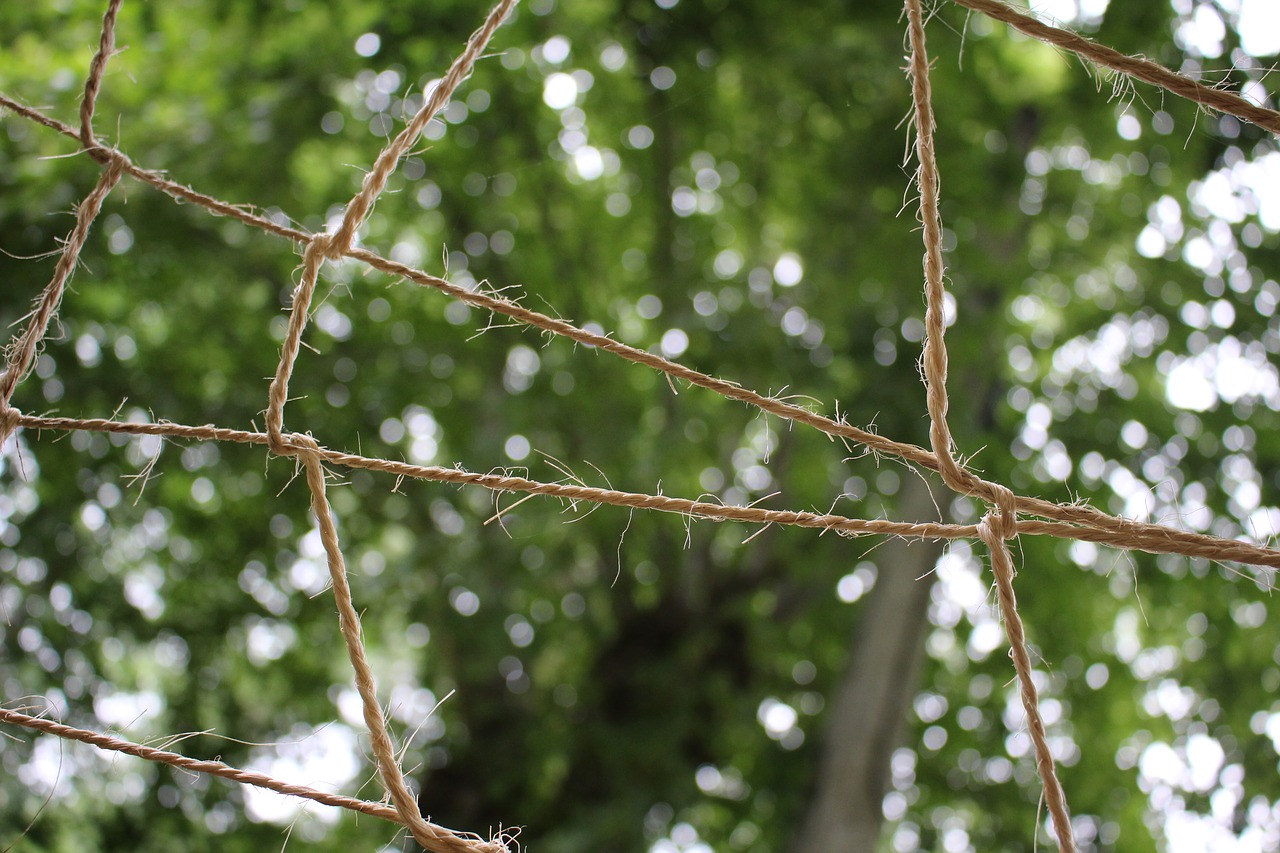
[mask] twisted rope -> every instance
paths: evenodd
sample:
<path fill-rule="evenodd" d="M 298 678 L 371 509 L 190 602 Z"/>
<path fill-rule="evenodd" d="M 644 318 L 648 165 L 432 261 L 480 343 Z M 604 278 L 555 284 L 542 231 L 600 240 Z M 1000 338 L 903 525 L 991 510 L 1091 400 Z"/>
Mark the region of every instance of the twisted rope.
<path fill-rule="evenodd" d="M 647 367 L 791 422 L 803 424 L 833 437 L 854 441 L 874 452 L 894 456 L 936 472 L 940 464 L 933 452 L 910 443 L 896 441 L 746 388 L 730 380 L 721 379 L 532 310 L 497 295 L 468 290 L 440 278 L 383 257 L 367 249 L 354 247 L 345 256 L 361 261 L 378 270 L 435 289 L 468 304 L 503 315 Z M 1192 548 L 1197 534 L 1112 516 L 1088 505 L 1058 503 L 1021 495 L 1016 498 L 1019 512 L 1053 519 L 1066 524 L 1090 526 L 1122 538 L 1139 536 L 1149 543 L 1165 538 L 1185 543 Z M 251 213 L 242 206 L 220 201 L 170 180 L 156 172 L 141 169 L 115 149 L 111 151 L 122 159 L 126 173 L 178 199 L 198 204 L 218 215 L 228 216 L 272 234 L 306 245 L 326 235 L 312 235 Z M 0 106 L 76 139 L 75 129 L 0 94 Z M 960 469 L 964 483 L 978 495 L 981 485 L 973 485 L 973 473 Z M 1121 540 L 1101 538 L 1089 541 L 1117 542 Z M 1237 560 L 1233 555 L 1220 558 Z M 1247 557 L 1240 562 L 1254 562 Z"/>
<path fill-rule="evenodd" d="M 105 151 L 98 146 L 92 131 L 92 118 L 106 65 L 114 49 L 114 28 L 122 0 L 110 0 L 103 21 L 99 47 L 91 62 L 80 113 L 81 123 L 79 138 L 92 157 L 107 166 L 92 191 L 77 207 L 73 229 L 64 243 L 53 277 L 42 293 L 24 331 L 9 347 L 5 372 L 0 378 L 0 447 L 12 430 L 13 420 L 10 407 L 12 395 L 29 370 L 50 323 L 56 314 L 66 287 L 74 271 L 91 226 L 107 196 L 122 177 L 124 166 L 123 159 Z"/>
<path fill-rule="evenodd" d="M 945 343 L 945 293 L 941 219 L 939 209 L 940 182 L 934 140 L 934 119 L 925 31 L 920 0 L 905 0 L 911 53 L 908 72 L 912 83 L 917 145 L 917 181 L 920 194 L 920 218 L 923 224 L 925 293 L 927 305 L 922 363 L 930 422 L 930 441 L 945 483 L 959 494 L 979 494 L 994 506 L 978 524 L 979 535 L 990 551 L 1001 610 L 1033 742 L 1037 765 L 1061 852 L 1073 853 L 1076 849 L 1066 797 L 1059 782 L 1040 713 L 1022 622 L 1019 616 L 1012 583 L 1015 574 L 1007 542 L 1018 535 L 1017 502 L 1009 488 L 980 479 L 961 468 L 952 455 L 953 438 L 946 418 L 949 404 L 946 386 L 948 359 Z"/>
<path fill-rule="evenodd" d="M 1230 91 L 1208 86 L 1144 58 L 1127 55 L 1067 30 L 1055 27 L 1020 12 L 997 0 L 952 0 L 957 4 L 979 12 L 1009 25 L 1029 36 L 1072 52 L 1093 63 L 1166 90 L 1180 97 L 1237 117 L 1275 134 L 1280 134 L 1280 112 L 1255 104 Z"/>
<path fill-rule="evenodd" d="M 357 229 L 367 216 L 401 158 L 414 145 L 425 126 L 447 102 L 461 82 L 469 76 L 476 59 L 515 5 L 515 0 L 502 0 L 490 13 L 482 26 L 470 38 L 463 52 L 455 59 L 445 76 L 410 123 L 380 153 L 372 170 L 366 175 L 359 193 L 348 203 L 340 228 L 331 236 L 315 236 L 310 239 L 304 251 L 301 280 L 293 296 L 289 324 L 275 378 L 270 387 L 266 423 L 272 451 L 280 455 L 289 451 L 282 439 L 284 407 L 287 401 L 289 380 L 295 364 L 321 265 L 325 259 L 338 259 L 350 253 Z"/>
<path fill-rule="evenodd" d="M 108 0 L 98 48 L 91 63 L 76 129 L 1 94 L 0 106 L 70 137 L 105 168 L 94 189 L 77 208 L 75 225 L 65 242 L 51 281 L 41 294 L 27 324 L 8 349 L 0 387 L 0 443 L 17 428 L 96 431 L 266 445 L 276 455 L 297 457 L 304 467 L 339 609 L 339 625 L 352 663 L 380 775 L 395 807 L 388 807 L 293 786 L 215 762 L 199 761 L 1 708 L 0 721 L 346 808 L 405 824 L 424 848 L 446 852 L 506 850 L 507 835 L 488 841 L 439 827 L 423 819 L 398 765 L 365 651 L 325 484 L 324 462 L 430 480 L 677 513 L 687 516 L 833 530 L 841 534 L 981 539 L 991 551 L 998 598 L 1050 812 L 1062 850 L 1074 850 L 1069 814 L 1047 742 L 1012 581 L 1015 574 L 1007 540 L 1022 534 L 1074 538 L 1113 546 L 1280 567 L 1280 551 L 1114 517 L 1093 508 L 1014 495 L 1006 486 L 983 480 L 956 461 L 947 414 L 944 280 L 933 111 L 920 0 L 906 0 L 922 221 L 925 249 L 926 335 L 921 367 L 927 390 L 931 450 L 897 442 L 692 369 L 519 305 L 494 293 L 471 291 L 353 245 L 357 233 L 402 157 L 472 69 L 493 34 L 514 7 L 514 0 L 500 0 L 407 127 L 380 153 L 334 235 L 311 235 L 197 191 L 133 164 L 121 151 L 97 141 L 91 125 L 106 66 L 115 49 L 115 28 L 122 0 Z M 483 474 L 369 458 L 325 449 L 309 436 L 283 433 L 283 409 L 322 262 L 345 256 L 465 302 L 604 351 L 767 412 L 939 472 L 949 488 L 992 504 L 978 526 L 851 519 L 836 515 L 733 506 L 564 483 L 546 483 L 505 474 Z M 92 224 L 105 198 L 125 173 L 174 197 L 303 245 L 302 275 L 291 301 L 290 322 L 269 396 L 265 434 L 220 428 L 27 416 L 11 406 L 12 395 L 28 372 L 57 311 Z M 1280 133 L 1280 113 L 1199 83 L 1142 58 L 1128 56 L 1022 14 L 995 0 L 954 0 L 1098 64 Z M 1019 518 L 1019 512 L 1048 519 Z"/>
<path fill-rule="evenodd" d="M 712 520 L 791 526 L 833 531 L 846 536 L 883 535 L 931 539 L 977 538 L 977 526 L 928 522 L 918 523 L 854 519 L 836 515 L 719 504 L 661 495 L 643 494 L 564 483 L 544 482 L 506 474 L 486 474 L 363 456 L 320 447 L 316 452 L 327 463 L 353 469 L 377 471 L 399 477 L 482 487 L 498 492 L 523 492 L 567 500 L 666 512 Z M 1022 518 L 1017 527 L 1019 535 L 1040 535 L 1085 541 L 1121 548 L 1280 568 L 1280 551 L 1249 543 L 1132 521 L 1132 529 L 1123 534 L 1060 522 Z M 171 423 L 134 423 L 100 419 L 81 419 L 29 416 L 13 409 L 13 424 L 30 429 L 62 431 L 78 430 L 113 434 L 144 435 L 269 446 L 268 434 L 210 426 L 189 426 Z M 297 436 L 286 434 L 285 440 L 292 443 Z"/>
<path fill-rule="evenodd" d="M 403 823 L 399 812 L 390 806 L 314 789 L 307 786 L 282 781 L 261 773 L 239 769 L 219 761 L 194 759 L 174 752 L 152 748 L 109 735 L 75 727 L 0 707 L 0 722 L 18 726 L 94 746 L 102 750 L 118 752 L 191 772 L 212 775 L 237 783 L 255 786 L 281 794 L 313 801 L 328 806 L 345 809 L 395 823 Z M 464 841 L 473 840 L 473 836 L 436 826 L 438 831 Z M 478 848 L 473 846 L 462 849 L 476 853 Z"/>

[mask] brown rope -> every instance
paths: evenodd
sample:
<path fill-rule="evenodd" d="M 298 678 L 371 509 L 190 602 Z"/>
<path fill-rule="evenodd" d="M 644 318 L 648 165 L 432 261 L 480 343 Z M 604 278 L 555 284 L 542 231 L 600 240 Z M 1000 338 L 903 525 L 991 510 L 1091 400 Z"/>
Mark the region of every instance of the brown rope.
<path fill-rule="evenodd" d="M 523 307 L 500 296 L 465 289 L 362 248 L 353 248 L 346 254 L 377 269 L 441 291 L 464 302 L 599 349 L 776 416 L 811 427 L 829 435 L 858 442 L 875 452 L 896 456 L 930 470 L 940 470 L 935 454 L 914 444 L 899 442 L 743 387 L 731 381 L 713 377 L 680 364 Z M 1203 536 L 1112 516 L 1088 505 L 1056 503 L 1033 497 L 1017 496 L 1018 512 L 1042 516 L 1067 524 L 1089 526 L 1114 535 L 1110 538 L 1075 537 L 1115 544 L 1134 535 L 1144 543 L 1132 546 L 1157 553 L 1178 553 L 1215 558 L 1215 553 L 1204 550 Z M 110 152 L 123 162 L 126 173 L 178 199 L 195 203 L 218 215 L 226 216 L 305 245 L 317 237 L 192 190 L 153 171 L 138 168 L 115 148 Z M 73 128 L 0 94 L 0 105 L 43 125 L 77 139 Z M 962 467 L 961 472 L 967 490 L 984 496 L 982 482 Z M 1192 550 L 1174 550 L 1155 544 L 1164 537 Z M 1267 565 L 1252 558 L 1221 555 L 1216 558 Z M 1258 553 L 1232 547 L 1232 554 Z"/>
<path fill-rule="evenodd" d="M 945 292 L 939 205 L 940 185 L 934 141 L 934 120 L 925 32 L 920 0 L 905 0 L 911 56 L 909 68 L 915 113 L 918 164 L 917 173 L 925 254 L 926 333 L 922 361 L 930 420 L 930 441 L 945 483 L 960 494 L 979 494 L 998 507 L 985 515 L 978 531 L 991 552 L 1000 603 L 1034 747 L 1039 771 L 1058 842 L 1063 853 L 1073 853 L 1076 849 L 1066 798 L 1058 779 L 1042 721 L 1021 619 L 1018 613 L 1012 583 L 1014 572 L 1007 542 L 1018 534 L 1017 503 L 1012 491 L 1001 485 L 984 481 L 964 471 L 952 456 L 953 439 L 946 418 L 948 407 L 944 304 Z"/>
<path fill-rule="evenodd" d="M 321 235 L 311 238 L 304 252 L 301 280 L 293 295 L 289 325 L 275 377 L 270 387 L 266 423 L 272 451 L 280 455 L 288 450 L 282 439 L 283 411 L 287 401 L 289 380 L 297 357 L 320 269 L 325 258 L 337 259 L 349 254 L 358 228 L 368 214 L 402 156 L 414 145 L 425 126 L 448 101 L 458 86 L 470 73 L 475 61 L 515 4 L 515 0 L 502 0 L 490 13 L 482 26 L 469 39 L 465 49 L 454 61 L 445 76 L 410 123 L 379 155 L 372 170 L 366 175 L 360 191 L 347 206 L 341 226 L 332 237 Z"/>
<path fill-rule="evenodd" d="M 285 795 L 310 800 L 324 805 L 352 811 L 396 823 L 403 823 L 399 813 L 392 807 L 281 781 L 261 773 L 236 768 L 219 761 L 194 759 L 180 754 L 145 746 L 112 736 L 66 725 L 45 718 L 32 716 L 0 707 L 0 722 L 18 726 L 94 746 L 103 750 L 118 752 L 192 772 L 213 775 L 238 783 L 251 785 Z M 437 826 L 439 832 L 450 835 L 469 845 L 461 849 L 477 853 L 485 852 L 484 841 L 470 834 L 454 832 Z"/>
<path fill-rule="evenodd" d="M 399 161 L 415 144 L 428 123 L 447 103 L 456 89 L 470 74 L 475 62 L 495 32 L 515 7 L 515 0 L 502 0 L 492 10 L 484 23 L 469 39 L 465 49 L 456 59 L 413 119 L 379 155 L 372 170 L 366 175 L 360 191 L 347 206 L 341 225 L 333 237 L 334 249 L 340 257 L 352 246 L 357 230 L 365 219 Z"/>
<path fill-rule="evenodd" d="M 25 329 L 8 349 L 5 372 L 0 378 L 0 446 L 4 444 L 13 427 L 10 403 L 14 392 L 29 370 L 50 323 L 56 314 L 67 284 L 74 271 L 91 225 L 110 191 L 119 181 L 123 172 L 123 162 L 97 146 L 91 126 L 96 101 L 107 62 L 114 50 L 114 28 L 122 0 L 110 0 L 103 20 L 99 49 L 91 61 L 81 108 L 81 130 L 78 138 L 95 159 L 107 166 L 93 190 L 77 208 L 74 226 L 65 243 L 55 268 L 54 276 L 41 295 Z"/>
<path fill-rule="evenodd" d="M 339 625 L 355 675 L 355 683 L 362 702 L 364 718 L 370 733 L 372 749 L 380 776 L 402 823 L 407 826 L 417 842 L 432 853 L 466 853 L 470 851 L 506 851 L 505 845 L 462 839 L 451 831 L 434 826 L 422 818 L 416 799 L 405 782 L 376 692 L 375 678 L 364 648 L 360 620 L 354 605 L 331 508 L 326 497 L 325 473 L 320 461 L 318 444 L 306 437 L 294 436 L 294 446 L 305 441 L 306 449 L 300 451 L 329 570 L 339 614 Z"/>
<path fill-rule="evenodd" d="M 925 247 L 926 337 L 921 367 L 927 387 L 931 451 L 892 440 L 694 370 L 523 307 L 495 294 L 468 290 L 354 246 L 355 237 L 400 160 L 462 82 L 515 1 L 500 0 L 410 123 L 379 155 L 334 235 L 311 235 L 185 187 L 155 172 L 139 169 L 119 150 L 102 145 L 93 134 L 92 120 L 106 65 L 115 48 L 114 31 L 122 0 L 109 0 L 98 49 L 91 62 L 77 130 L 0 94 L 0 106 L 71 137 L 106 168 L 93 192 L 82 202 L 51 281 L 42 294 L 26 328 L 9 349 L 5 374 L 0 379 L 0 442 L 19 425 L 37 429 L 76 429 L 263 444 L 276 454 L 301 456 L 334 586 L 341 628 L 355 672 L 379 772 L 396 808 L 337 798 L 210 762 L 202 762 L 1 709 L 0 719 L 60 736 L 353 809 L 406 824 L 422 846 L 442 852 L 507 850 L 503 838 L 489 842 L 455 833 L 425 822 L 399 768 L 364 648 L 325 485 L 323 462 L 419 478 L 712 518 L 827 529 L 851 536 L 875 534 L 933 538 L 980 538 L 988 546 L 1024 708 L 1056 834 L 1063 850 L 1074 850 L 1069 814 L 1048 746 L 1012 583 L 1014 571 L 1007 540 L 1019 534 L 1042 534 L 1152 551 L 1280 567 L 1280 551 L 1111 516 L 1092 508 L 1017 496 L 1005 487 L 982 479 L 956 462 L 947 414 L 944 284 L 934 126 L 923 18 L 919 0 L 906 0 L 919 165 L 917 173 Z M 493 474 L 482 474 L 368 458 L 324 449 L 310 436 L 283 433 L 283 409 L 322 261 L 350 256 L 386 273 L 434 288 L 464 302 L 583 343 L 781 417 L 939 472 L 948 486 L 961 494 L 979 496 L 994 506 L 976 526 L 849 519 L 836 515 L 731 506 Z M 266 433 L 166 424 L 142 424 L 25 416 L 9 405 L 14 391 L 28 371 L 56 312 L 91 225 L 107 195 L 125 172 L 175 197 L 304 245 L 301 281 L 293 296 L 289 328 L 269 397 Z M 1096 63 L 1254 123 L 1274 133 L 1280 132 L 1280 113 L 1253 104 L 1232 93 L 1208 87 L 1144 59 L 1126 56 L 1068 31 L 1051 27 L 993 0 L 955 0 L 1042 40 L 1072 51 Z M 1054 520 L 1018 519 L 1019 511 Z"/>
<path fill-rule="evenodd" d="M 269 449 L 279 455 L 299 454 L 297 443 L 303 442 L 302 458 L 339 610 L 339 624 L 355 674 L 355 680 L 380 777 L 401 819 L 421 846 L 437 853 L 458 853 L 477 848 L 423 820 L 416 800 L 406 785 L 377 695 L 373 673 L 366 657 L 358 615 L 352 602 L 345 566 L 325 488 L 325 477 L 315 440 L 295 435 L 293 443 L 283 440 L 283 413 L 288 395 L 288 385 L 301 343 L 321 265 L 326 257 L 339 258 L 350 249 L 357 228 L 372 206 L 402 155 L 415 143 L 423 127 L 455 91 L 515 1 L 504 0 L 490 14 L 483 27 L 475 33 L 429 101 L 401 134 L 381 153 L 360 192 L 349 205 L 341 227 L 335 237 L 313 236 L 304 249 L 301 280 L 293 296 L 289 323 L 276 373 L 270 387 L 266 421 Z M 505 845 L 493 844 L 484 849 L 505 850 Z"/>
<path fill-rule="evenodd" d="M 524 492 L 562 499 L 666 512 L 712 520 L 791 526 L 834 531 L 846 536 L 883 535 L 932 539 L 977 538 L 977 525 L 958 525 L 933 522 L 917 523 L 851 519 L 843 516 L 708 503 L 662 495 L 650 495 L 561 483 L 549 483 L 503 474 L 488 474 L 367 457 L 319 447 L 316 451 L 327 463 L 348 468 L 382 472 L 399 477 L 477 486 L 500 492 Z M 1141 522 L 1126 522 L 1131 528 L 1122 534 L 1059 522 L 1023 519 L 1018 524 L 1019 535 L 1041 535 L 1086 541 L 1121 548 L 1280 568 L 1280 550 Z M 36 430 L 81 430 L 114 434 L 145 435 L 268 446 L 268 434 L 208 426 L 189 426 L 170 423 L 134 423 L 100 419 L 76 419 L 32 416 L 14 412 L 14 425 Z M 290 443 L 298 437 L 286 434 L 284 439 Z M 299 451 L 310 445 L 298 444 Z"/>
<path fill-rule="evenodd" d="M 1042 780 L 1046 800 L 1060 849 L 1066 853 L 1074 853 L 1076 847 L 1066 797 L 1056 774 L 1056 768 L 1039 708 L 1037 690 L 1034 684 L 1023 624 L 1018 611 L 1013 585 L 1014 569 L 1007 541 L 1012 528 L 1012 509 L 1010 503 L 987 514 L 978 527 L 980 536 L 990 552 L 998 599 L 1010 645 L 1010 653 L 1019 682 L 1021 702 L 1027 715 L 1027 722 L 1035 753 L 1038 772 Z"/>
<path fill-rule="evenodd" d="M 83 146 L 96 161 L 106 164 L 110 154 L 100 149 L 92 129 L 92 120 L 106 65 L 115 48 L 115 27 L 122 0 L 109 0 L 108 7 L 104 15 L 99 48 L 91 62 L 80 110 L 80 139 Z"/>
<path fill-rule="evenodd" d="M 1245 120 L 1274 134 L 1280 134 L 1280 112 L 1253 103 L 1232 92 L 1208 86 L 1144 58 L 1127 55 L 1067 30 L 1051 26 L 995 0 L 953 0 L 958 4 L 1003 22 L 1032 37 L 1075 53 L 1096 64 L 1166 90 L 1178 96 Z"/>
<path fill-rule="evenodd" d="M 120 179 L 123 170 L 120 161 L 111 159 L 94 188 L 77 208 L 75 223 L 65 242 L 54 271 L 53 277 L 42 293 L 26 327 L 9 349 L 5 372 L 0 379 L 0 410 L 7 409 L 15 389 L 30 369 L 50 323 L 56 314 L 67 284 L 74 271 L 91 226 L 108 194 Z"/>

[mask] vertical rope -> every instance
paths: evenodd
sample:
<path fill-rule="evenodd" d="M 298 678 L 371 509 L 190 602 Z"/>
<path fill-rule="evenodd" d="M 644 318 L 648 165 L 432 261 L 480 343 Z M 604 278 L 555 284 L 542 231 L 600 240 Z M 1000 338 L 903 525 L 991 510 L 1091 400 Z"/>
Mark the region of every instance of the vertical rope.
<path fill-rule="evenodd" d="M 1037 769 L 1042 781 L 1045 797 L 1060 849 L 1064 853 L 1075 853 L 1076 847 L 1065 793 L 1056 775 L 1056 768 L 1038 705 L 1038 693 L 1034 683 L 1023 623 L 1018 612 L 1013 583 L 1015 572 L 1007 542 L 1006 529 L 1012 507 L 1008 505 L 987 514 L 979 524 L 979 535 L 990 551 L 998 598 L 1010 646 L 1010 653 L 1019 682 L 1021 702 L 1027 715 L 1027 724 L 1036 757 Z"/>
<path fill-rule="evenodd" d="M 80 111 L 80 138 L 83 146 L 95 160 L 105 163 L 108 156 L 105 152 L 101 151 L 92 130 L 92 120 L 106 65 L 115 48 L 115 25 L 123 0 L 110 0 L 104 16 L 98 51 L 92 59 Z"/>
<path fill-rule="evenodd" d="M 318 454 L 319 445 L 312 439 L 302 436 L 294 436 L 295 446 L 302 445 L 298 452 L 305 468 L 307 482 L 312 494 L 312 505 L 326 555 L 339 615 L 339 625 L 355 675 L 355 683 L 362 701 L 363 715 L 370 734 L 372 750 L 381 779 L 395 809 L 418 843 L 428 850 L 437 853 L 476 853 L 480 851 L 505 851 L 505 846 L 499 842 L 485 842 L 481 839 L 464 837 L 423 820 L 416 800 L 405 782 L 377 695 L 374 676 L 365 651 L 359 617 L 354 605 L 334 520 L 326 494 L 325 473 Z"/>
<path fill-rule="evenodd" d="M 916 129 L 917 177 L 925 253 L 923 261 L 927 307 L 925 321 L 926 333 L 922 361 L 930 423 L 930 442 L 945 483 L 960 494 L 977 494 L 996 506 L 983 517 L 978 533 L 991 552 L 998 596 L 1040 775 L 1059 846 L 1063 853 L 1072 853 L 1076 850 L 1065 793 L 1059 782 L 1038 704 L 1023 625 L 1019 614 L 1012 584 L 1015 573 L 1007 542 L 1017 535 L 1016 496 L 1006 487 L 983 480 L 960 466 L 952 455 L 953 439 L 947 420 L 949 402 L 946 388 L 948 356 L 945 344 L 945 294 L 939 202 L 940 183 L 934 138 L 935 125 L 921 0 L 906 0 L 911 55 L 909 64 Z"/>
<path fill-rule="evenodd" d="M 81 109 L 80 138 L 93 157 L 107 166 L 92 191 L 77 207 L 74 227 L 65 241 L 51 280 L 42 292 L 23 332 L 7 347 L 5 372 L 0 378 L 0 447 L 16 426 L 16 411 L 10 405 L 13 393 L 29 371 L 50 324 L 56 314 L 67 285 L 74 272 L 91 226 L 107 196 L 122 177 L 127 161 L 122 155 L 114 156 L 99 150 L 90 125 L 106 64 L 114 49 L 114 28 L 122 0 L 110 0 L 103 21 L 99 47 L 91 62 Z"/>
<path fill-rule="evenodd" d="M 946 385 L 949 357 L 944 343 L 945 329 L 944 266 L 942 256 L 941 221 L 939 211 L 940 182 L 937 168 L 934 138 L 934 119 L 924 29 L 919 0 L 907 0 L 909 38 L 912 49 L 910 67 L 916 131 L 917 171 L 916 175 L 920 196 L 920 219 L 923 225 L 926 308 L 925 322 L 926 332 L 922 363 L 927 392 L 927 404 L 930 417 L 930 442 L 945 482 L 953 489 L 967 491 L 964 474 L 952 455 L 953 438 L 946 418 L 949 406 Z"/>

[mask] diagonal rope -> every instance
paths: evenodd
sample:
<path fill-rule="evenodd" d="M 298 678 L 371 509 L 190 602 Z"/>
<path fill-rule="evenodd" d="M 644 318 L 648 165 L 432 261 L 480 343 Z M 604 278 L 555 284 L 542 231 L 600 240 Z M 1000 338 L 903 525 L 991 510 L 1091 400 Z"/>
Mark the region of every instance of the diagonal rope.
<path fill-rule="evenodd" d="M 1275 134 L 1280 134 L 1280 113 L 1249 101 L 1233 92 L 1205 85 L 1144 58 L 1127 55 L 1067 30 L 1055 27 L 1020 12 L 997 0 L 953 0 L 958 4 L 1005 23 L 1036 39 L 1072 52 L 1095 64 L 1166 90 L 1180 97 L 1237 117 Z"/>
<path fill-rule="evenodd" d="M 317 790 L 306 786 L 283 782 L 265 774 L 236 768 L 219 761 L 194 759 L 177 753 L 145 746 L 109 735 L 65 725 L 46 718 L 33 716 L 9 709 L 0 708 L 0 722 L 21 727 L 94 746 L 102 750 L 118 752 L 191 772 L 213 775 L 233 782 L 252 785 L 284 795 L 302 798 L 330 806 L 349 810 L 397 823 L 402 823 L 399 813 L 390 806 Z"/>
<path fill-rule="evenodd" d="M 293 295 L 289 324 L 276 374 L 269 390 L 269 402 L 266 415 L 267 432 L 272 438 L 271 450 L 279 454 L 287 450 L 281 437 L 283 426 L 283 411 L 287 401 L 289 382 L 301 343 L 321 265 L 326 258 L 337 259 L 349 253 L 359 226 L 368 214 L 402 156 L 414 145 L 425 126 L 448 101 L 458 86 L 470 73 L 476 59 L 515 5 L 516 0 L 502 0 L 493 9 L 482 26 L 469 39 L 465 49 L 454 61 L 445 76 L 410 123 L 379 155 L 372 170 L 365 177 L 361 190 L 348 205 L 340 229 L 331 236 L 312 236 L 304 250 L 301 280 Z"/>
<path fill-rule="evenodd" d="M 355 675 L 356 688 L 361 698 L 364 718 L 370 733 L 372 749 L 381 779 L 400 818 L 420 845 L 434 853 L 504 853 L 508 848 L 498 840 L 491 843 L 461 839 L 453 833 L 423 820 L 416 800 L 405 782 L 381 706 L 377 699 L 375 679 L 365 651 L 360 620 L 354 605 L 332 511 L 326 496 L 325 474 L 314 440 L 308 440 L 309 447 L 300 453 L 312 497 L 312 504 L 325 552 L 339 614 L 339 625 Z"/>
<path fill-rule="evenodd" d="M 8 351 L 5 371 L 0 380 L 0 412 L 4 417 L 0 424 L 0 447 L 11 430 L 11 420 L 8 416 L 12 395 L 29 370 L 50 323 L 56 314 L 66 287 L 74 271 L 92 223 L 99 213 L 106 197 L 119 181 L 123 173 L 123 160 L 98 147 L 92 132 L 92 119 L 106 64 L 114 50 L 114 28 L 122 0 L 110 0 L 103 22 L 98 50 L 91 61 L 80 112 L 81 124 L 79 139 L 95 159 L 107 166 L 94 188 L 77 208 L 73 229 L 65 242 L 52 279 L 39 298 L 27 326 Z"/>
<path fill-rule="evenodd" d="M 1009 488 L 965 474 L 952 455 L 953 440 L 946 418 L 948 407 L 944 304 L 945 293 L 939 201 L 940 185 L 934 140 L 934 119 L 924 24 L 920 0 L 905 0 L 911 53 L 909 69 L 914 103 L 918 161 L 917 176 L 925 253 L 926 333 L 922 361 L 930 420 L 930 439 L 944 482 L 960 494 L 980 493 L 993 507 L 979 523 L 979 534 L 990 551 L 1001 610 L 1031 734 L 1037 763 L 1060 851 L 1073 853 L 1076 849 L 1066 797 L 1059 782 L 1041 715 L 1023 628 L 1012 584 L 1015 573 L 1007 542 L 1018 535 L 1016 500 Z"/>
<path fill-rule="evenodd" d="M 92 59 L 86 83 L 80 111 L 80 130 L 79 137 L 83 146 L 95 160 L 105 164 L 110 154 L 100 148 L 92 129 L 92 120 L 106 65 L 115 48 L 115 27 L 122 0 L 109 0 L 108 8 L 104 15 L 98 51 Z"/>

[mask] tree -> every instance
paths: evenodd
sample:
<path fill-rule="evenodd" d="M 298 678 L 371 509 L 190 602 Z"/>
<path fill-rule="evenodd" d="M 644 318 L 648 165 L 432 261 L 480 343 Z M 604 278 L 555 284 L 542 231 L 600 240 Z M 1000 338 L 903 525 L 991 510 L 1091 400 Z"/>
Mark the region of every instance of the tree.
<path fill-rule="evenodd" d="M 784 849 L 825 796 L 819 764 L 844 748 L 833 713 L 847 667 L 894 686 L 911 711 L 867 702 L 891 731 L 863 805 L 872 822 L 850 849 L 1032 849 L 1039 792 L 979 550 L 957 540 L 942 553 L 781 527 L 755 528 L 417 483 L 352 470 L 330 489 L 385 704 L 406 738 L 425 813 L 460 829 L 519 824 L 532 850 Z M 815 3 L 786 15 L 766 3 L 534 2 L 499 32 L 494 49 L 396 174 L 361 236 L 363 245 L 471 289 L 496 288 L 525 305 L 776 396 L 927 447 L 925 402 L 916 367 L 924 311 L 903 117 L 910 107 L 897 5 Z M 1276 522 L 1277 303 L 1273 136 L 1139 86 L 1098 93 L 1110 79 L 984 18 L 944 4 L 929 25 L 951 294 L 952 428 L 975 470 L 1018 491 L 1231 536 L 1269 536 Z M 64 719 L 145 739 L 196 731 L 176 748 L 308 782 L 323 772 L 352 793 L 370 776 L 307 494 L 291 463 L 240 445 L 23 431 L 6 448 L 2 513 L 5 703 L 37 695 Z M 420 463 L 508 469 L 634 491 L 914 521 L 931 505 L 918 472 L 564 339 L 547 336 L 345 261 L 327 265 L 285 417 L 327 446 Z M 1274 836 L 1277 672 L 1262 570 L 1021 536 L 1018 593 L 1038 658 L 1039 686 L 1082 844 L 1117 850 L 1201 834 Z M 126 4 L 98 108 L 97 133 L 142 165 L 311 233 L 325 228 L 483 12 L 460 2 L 408 8 L 364 1 L 341 4 Z M 299 256 L 284 242 L 127 180 L 106 201 L 52 340 L 13 403 L 26 412 L 259 428 Z M 231 851 L 278 844 L 293 813 L 253 792 L 45 740 L 4 741 L 3 821 L 35 849 L 169 849 L 198 830 Z M 100 170 L 67 139 L 6 112 L 0 152 L 3 319 L 16 322 L 53 271 L 47 259 Z M 1225 3 L 1071 8 L 1072 24 L 1101 41 L 1196 76 L 1231 59 L 1230 82 L 1266 94 L 1257 37 Z M 71 122 L 100 18 L 100 3 L 5 8 L 0 90 Z M 292 830 L 326 850 L 391 841 L 390 829 L 316 811 Z M 907 630 L 894 662 L 920 658 L 918 685 L 866 654 L 868 625 L 897 612 Z M 941 519 L 973 522 L 985 510 L 927 478 Z"/>

